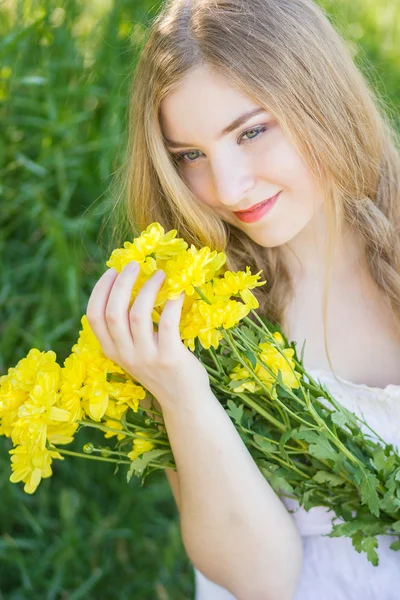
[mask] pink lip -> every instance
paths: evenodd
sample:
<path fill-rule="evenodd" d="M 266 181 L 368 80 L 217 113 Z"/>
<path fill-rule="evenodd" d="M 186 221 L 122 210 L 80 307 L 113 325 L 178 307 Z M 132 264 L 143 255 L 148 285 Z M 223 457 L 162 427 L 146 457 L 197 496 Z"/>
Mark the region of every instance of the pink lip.
<path fill-rule="evenodd" d="M 267 200 L 257 204 L 255 207 L 248 211 L 237 211 L 233 213 L 242 221 L 245 222 L 254 222 L 258 220 L 268 212 L 272 209 L 277 200 L 280 192 L 271 198 Z"/>

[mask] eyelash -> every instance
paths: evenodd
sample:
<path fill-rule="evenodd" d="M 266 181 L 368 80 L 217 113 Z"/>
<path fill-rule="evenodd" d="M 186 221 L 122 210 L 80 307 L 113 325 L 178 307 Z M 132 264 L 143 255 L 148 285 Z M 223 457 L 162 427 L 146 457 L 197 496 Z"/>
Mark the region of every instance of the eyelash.
<path fill-rule="evenodd" d="M 241 137 L 248 134 L 250 132 L 257 131 L 258 135 L 245 141 L 246 144 L 249 144 L 259 139 L 264 132 L 269 128 L 265 126 L 260 126 L 249 129 L 241 134 L 240 138 Z M 183 161 L 190 165 L 197 163 L 200 156 L 193 160 L 189 160 L 185 159 L 186 155 L 196 151 L 188 151 L 188 152 L 172 154 L 177 163 Z"/>

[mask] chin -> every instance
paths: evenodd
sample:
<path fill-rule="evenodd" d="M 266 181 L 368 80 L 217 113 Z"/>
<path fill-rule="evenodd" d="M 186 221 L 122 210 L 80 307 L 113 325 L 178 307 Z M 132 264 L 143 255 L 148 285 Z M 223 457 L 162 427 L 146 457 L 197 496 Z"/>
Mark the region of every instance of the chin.
<path fill-rule="evenodd" d="M 252 240 L 262 247 L 267 248 L 271 248 L 278 247 L 282 246 L 290 241 L 294 236 L 289 234 L 287 231 L 286 236 L 284 232 L 280 234 L 276 232 L 273 233 L 269 232 L 261 232 L 245 232 Z"/>

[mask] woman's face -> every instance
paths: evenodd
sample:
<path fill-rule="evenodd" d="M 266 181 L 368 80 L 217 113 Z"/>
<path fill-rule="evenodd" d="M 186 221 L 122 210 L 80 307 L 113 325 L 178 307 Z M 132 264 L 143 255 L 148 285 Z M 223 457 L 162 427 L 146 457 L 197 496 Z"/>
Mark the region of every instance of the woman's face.
<path fill-rule="evenodd" d="M 180 86 L 164 99 L 161 106 L 161 127 L 168 149 L 178 161 L 179 172 L 200 202 L 212 207 L 223 219 L 239 228 L 262 247 L 273 247 L 283 245 L 293 239 L 310 223 L 315 213 L 323 205 L 322 192 L 311 172 L 287 138 L 276 120 L 247 96 L 230 86 L 228 81 L 207 67 L 198 67 L 187 74 Z M 269 210 L 251 222 L 241 220 L 234 212 L 247 209 L 280 193 L 278 198 Z M 259 113 L 242 119 L 221 136 L 221 132 L 241 117 L 258 109 Z"/>

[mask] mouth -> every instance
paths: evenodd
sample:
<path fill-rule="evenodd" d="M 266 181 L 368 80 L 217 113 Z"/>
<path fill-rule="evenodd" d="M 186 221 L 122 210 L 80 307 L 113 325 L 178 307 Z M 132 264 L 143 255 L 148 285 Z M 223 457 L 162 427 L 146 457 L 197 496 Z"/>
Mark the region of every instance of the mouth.
<path fill-rule="evenodd" d="M 279 191 L 276 195 L 270 198 L 260 202 L 257 204 L 253 205 L 250 209 L 237 211 L 234 211 L 234 214 L 241 214 L 239 215 L 250 213 L 258 209 L 262 206 L 269 202 L 272 202 L 277 197 L 280 192 Z"/>
<path fill-rule="evenodd" d="M 253 206 L 250 210 L 244 211 L 236 211 L 232 214 L 235 214 L 236 218 L 243 222 L 248 223 L 254 223 L 258 221 L 270 212 L 276 203 L 281 192 L 279 192 L 274 196 Z"/>

